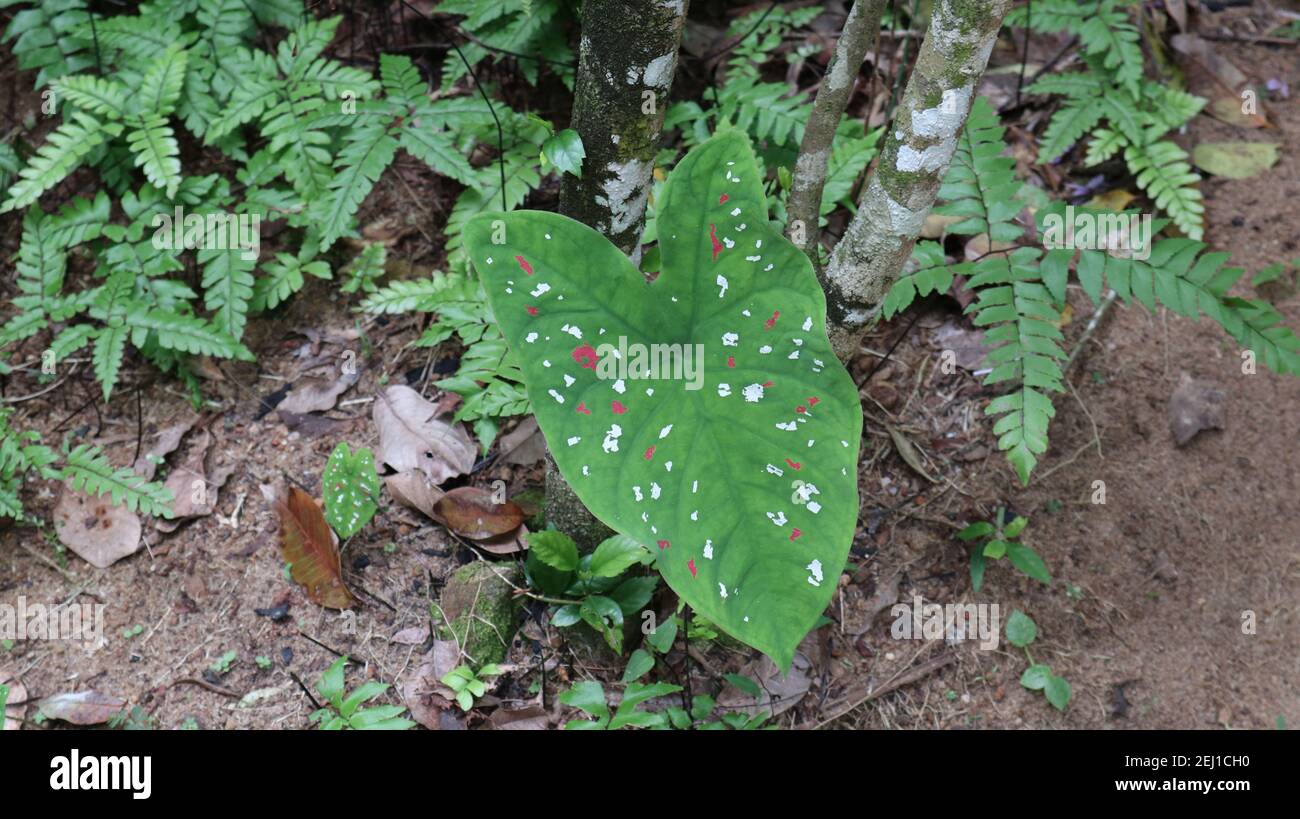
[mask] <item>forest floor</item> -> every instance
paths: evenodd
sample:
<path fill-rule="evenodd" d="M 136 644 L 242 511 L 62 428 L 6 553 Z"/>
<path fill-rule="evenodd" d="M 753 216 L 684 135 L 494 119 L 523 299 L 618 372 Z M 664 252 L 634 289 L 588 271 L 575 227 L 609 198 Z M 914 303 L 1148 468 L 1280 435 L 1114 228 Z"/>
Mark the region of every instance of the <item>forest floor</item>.
<path fill-rule="evenodd" d="M 981 408 L 989 396 L 967 369 L 942 372 L 938 352 L 972 337 L 956 299 L 944 295 L 879 328 L 849 370 L 865 382 L 860 528 L 827 626 L 806 639 L 791 675 L 781 680 L 758 654 L 722 641 L 699 641 L 667 658 L 675 674 L 693 673 L 697 692 L 733 670 L 767 685 L 782 727 L 1073 728 L 1266 728 L 1300 723 L 1300 380 L 1243 371 L 1237 347 L 1215 325 L 1119 305 L 1111 309 L 1068 373 L 1072 391 L 1058 399 L 1051 444 L 1029 488 L 1021 489 L 994 442 Z M 327 455 L 339 441 L 374 447 L 371 402 L 384 383 L 408 383 L 437 400 L 437 376 L 454 369 L 454 344 L 429 353 L 405 348 L 419 334 L 418 316 L 378 320 L 354 313 L 355 299 L 313 279 L 280 313 L 252 321 L 246 343 L 259 360 L 205 368 L 207 408 L 195 413 L 178 383 L 137 362 L 111 405 L 93 400 L 99 389 L 85 370 L 73 373 L 62 388 L 15 404 L 18 426 L 40 429 L 52 441 L 71 429 L 127 465 L 163 431 L 178 424 L 190 429 L 168 463 L 175 470 L 208 448 L 207 474 L 230 469 L 212 515 L 191 520 L 170 534 L 144 523 L 146 549 L 99 571 L 28 526 L 0 530 L 0 602 L 77 600 L 105 605 L 105 644 L 92 652 L 70 642 L 20 642 L 0 651 L 0 672 L 21 679 L 28 701 L 63 692 L 93 690 L 143 709 L 157 728 L 304 728 L 313 707 L 297 680 L 310 687 L 338 653 L 348 654 L 368 676 L 395 685 L 384 697 L 397 704 L 427 658 L 430 606 L 451 570 L 480 556 L 413 511 L 391 504 L 344 547 L 345 575 L 364 601 L 353 616 L 321 609 L 286 580 L 277 542 L 278 520 L 262 489 L 291 480 L 318 492 Z M 1280 162 L 1252 180 L 1206 180 L 1207 241 L 1252 274 L 1272 262 L 1299 257 L 1293 208 L 1300 195 L 1300 93 L 1267 105 L 1273 128 L 1249 132 L 1200 116 L 1178 141 L 1266 140 L 1280 143 Z M 927 603 L 986 602 L 1031 614 L 1040 629 L 1032 654 L 1070 682 L 1075 699 L 1063 714 L 1017 683 L 1029 661 L 1019 649 L 893 639 L 891 607 L 918 595 Z M 545 708 L 530 725 L 563 724 L 554 693 L 577 679 L 618 680 L 624 661 L 542 624 L 540 604 L 531 604 L 492 702 L 518 707 L 535 702 L 544 663 Z M 418 275 L 441 261 L 434 240 L 448 200 L 434 183 L 398 163 L 366 206 L 370 238 L 387 239 Z M 968 521 L 991 518 L 1001 505 L 1031 519 L 1023 539 L 1042 554 L 1055 579 L 1049 587 L 995 563 L 980 593 L 971 592 L 966 546 L 953 536 Z M 286 419 L 271 406 L 310 368 L 352 350 L 359 355 L 359 381 L 327 412 Z M 1225 423 L 1177 447 L 1170 430 L 1169 399 L 1185 374 L 1212 383 L 1225 395 Z M 1220 51 L 1257 80 L 1280 76 L 1300 90 L 1296 48 L 1219 42 Z M 504 479 L 512 496 L 541 484 L 541 464 L 494 459 L 460 482 L 483 486 Z M 1066 350 L 1076 344 L 1094 308 L 1072 287 Z M 49 519 L 60 488 L 50 484 L 29 498 L 29 511 Z M 0 257 L 8 260 L 17 247 L 18 216 L 1 220 Z M 467 719 L 453 706 L 438 716 L 439 728 L 481 727 L 482 711 Z M 1275 303 L 1291 327 L 1300 327 L 1300 299 L 1293 288 Z M 37 380 L 19 372 L 3 388 L 11 398 L 40 391 Z M 903 460 L 889 426 L 914 446 L 928 479 Z M 31 85 L 25 77 L 2 81 L 17 94 Z M 232 650 L 236 658 L 223 673 L 210 668 Z M 1105 504 L 1093 503 L 1097 481 L 1105 481 Z M 1242 628 L 1253 611 L 1254 634 Z"/>

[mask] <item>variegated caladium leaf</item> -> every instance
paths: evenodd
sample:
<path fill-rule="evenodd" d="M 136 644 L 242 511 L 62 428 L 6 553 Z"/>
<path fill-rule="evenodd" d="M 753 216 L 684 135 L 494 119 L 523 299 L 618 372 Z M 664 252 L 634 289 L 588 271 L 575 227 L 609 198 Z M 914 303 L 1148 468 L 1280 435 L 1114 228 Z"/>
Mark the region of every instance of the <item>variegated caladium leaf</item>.
<path fill-rule="evenodd" d="M 856 473 L 862 418 L 856 387 L 832 352 L 825 330 L 825 299 L 806 257 L 770 224 L 759 171 L 745 136 L 729 131 L 691 150 L 669 177 L 657 206 L 662 272 L 652 284 L 601 234 L 571 219 L 545 212 L 488 213 L 468 223 L 464 238 L 502 331 L 520 363 L 538 420 L 563 475 L 590 510 L 607 525 L 656 549 L 658 567 L 668 584 L 703 616 L 788 668 L 796 647 L 829 603 L 850 547 L 858 513 Z"/>

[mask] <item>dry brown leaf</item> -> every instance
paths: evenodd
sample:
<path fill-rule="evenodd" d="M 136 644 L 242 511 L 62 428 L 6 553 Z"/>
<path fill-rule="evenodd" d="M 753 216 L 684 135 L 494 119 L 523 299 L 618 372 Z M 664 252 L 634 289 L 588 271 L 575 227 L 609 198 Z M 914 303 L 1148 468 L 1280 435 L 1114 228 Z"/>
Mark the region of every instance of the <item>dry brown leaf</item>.
<path fill-rule="evenodd" d="M 177 449 L 184 436 L 193 426 L 196 419 L 192 417 L 186 421 L 163 428 L 154 437 L 153 441 L 148 450 L 139 457 L 133 466 L 133 470 L 148 480 L 152 480 L 162 459 Z"/>
<path fill-rule="evenodd" d="M 529 705 L 522 708 L 512 709 L 503 707 L 495 710 L 486 722 L 485 727 L 494 730 L 546 730 L 550 727 L 548 713 L 539 705 Z"/>
<path fill-rule="evenodd" d="M 112 505 L 108 496 L 90 496 L 65 484 L 53 514 L 56 532 L 61 542 L 69 549 L 96 567 L 102 569 L 134 553 L 140 548 L 142 526 L 138 515 L 125 507 Z"/>
<path fill-rule="evenodd" d="M 546 450 L 545 439 L 541 433 L 535 416 L 528 416 L 513 430 L 499 439 L 499 450 L 503 463 L 529 466 L 538 463 L 545 456 Z"/>
<path fill-rule="evenodd" d="M 445 494 L 442 490 L 430 483 L 426 474 L 418 469 L 412 469 L 385 477 L 385 484 L 391 496 L 400 503 L 421 512 L 432 519 L 436 517 L 434 510 L 436 504 Z"/>
<path fill-rule="evenodd" d="M 434 517 L 455 533 L 474 540 L 483 540 L 510 533 L 518 529 L 524 518 L 523 510 L 516 504 L 508 500 L 500 504 L 492 502 L 493 493 L 480 487 L 466 486 L 448 491 L 434 506 Z"/>
<path fill-rule="evenodd" d="M 344 372 L 335 377 L 307 376 L 299 379 L 286 397 L 277 407 L 277 411 L 295 414 L 324 411 L 334 408 L 339 396 L 355 383 L 359 377 L 358 372 L 353 368 L 351 372 Z"/>
<path fill-rule="evenodd" d="M 421 645 L 430 635 L 429 625 L 425 624 L 420 626 L 415 626 L 404 629 L 396 633 L 390 638 L 390 642 L 403 645 Z"/>
<path fill-rule="evenodd" d="M 284 560 L 292 565 L 290 571 L 292 579 L 303 587 L 309 599 L 325 608 L 344 609 L 354 606 L 357 600 L 343 582 L 339 548 L 319 506 L 307 493 L 296 487 L 290 487 L 287 496 L 275 502 L 280 521 L 280 544 Z"/>
<path fill-rule="evenodd" d="M 47 717 L 82 726 L 103 724 L 123 710 L 126 704 L 125 700 L 89 689 L 84 691 L 54 695 L 43 699 L 38 702 L 39 711 Z"/>
<path fill-rule="evenodd" d="M 375 399 L 373 415 L 380 439 L 376 458 L 399 472 L 411 469 L 421 469 L 434 484 L 441 484 L 449 478 L 466 473 L 473 467 L 478 448 L 460 423 L 450 424 L 437 419 L 437 407 L 411 388 L 401 385 L 392 385 Z"/>
<path fill-rule="evenodd" d="M 416 722 L 431 730 L 443 730 L 463 728 L 463 723 L 457 724 L 453 691 L 439 680 L 458 665 L 460 660 L 460 651 L 455 641 L 436 640 L 419 667 L 407 676 L 400 686 L 401 697 Z"/>
<path fill-rule="evenodd" d="M 212 449 L 213 435 L 207 430 L 203 430 L 202 437 L 194 440 L 187 451 L 185 461 L 171 471 L 164 486 L 171 491 L 174 498 L 173 518 L 156 520 L 155 527 L 160 531 L 167 533 L 174 531 L 188 519 L 210 515 L 218 505 L 220 490 L 235 467 L 233 463 L 211 466 L 215 454 Z"/>

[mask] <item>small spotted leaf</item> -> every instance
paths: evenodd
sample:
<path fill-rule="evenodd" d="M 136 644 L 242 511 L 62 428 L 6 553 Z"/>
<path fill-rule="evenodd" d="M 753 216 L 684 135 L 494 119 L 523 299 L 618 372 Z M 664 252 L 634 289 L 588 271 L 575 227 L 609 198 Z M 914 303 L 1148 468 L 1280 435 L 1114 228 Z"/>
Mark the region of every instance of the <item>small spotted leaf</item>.
<path fill-rule="evenodd" d="M 330 455 L 322 477 L 323 496 L 326 519 L 340 537 L 346 539 L 357 533 L 376 513 L 380 487 L 372 453 L 369 449 L 359 448 L 354 454 L 346 443 L 340 442 Z"/>
<path fill-rule="evenodd" d="M 852 541 L 858 514 L 856 471 L 862 416 L 855 385 L 834 355 L 825 333 L 825 298 L 806 257 L 770 225 L 758 168 L 744 135 L 729 131 L 692 149 L 670 176 L 657 203 L 661 274 L 652 284 L 599 232 L 552 213 L 523 211 L 477 216 L 465 228 L 465 240 L 502 331 L 521 367 L 540 426 L 563 475 L 592 513 L 618 531 L 649 547 L 666 582 L 702 616 L 789 668 L 796 647 L 829 604 Z"/>

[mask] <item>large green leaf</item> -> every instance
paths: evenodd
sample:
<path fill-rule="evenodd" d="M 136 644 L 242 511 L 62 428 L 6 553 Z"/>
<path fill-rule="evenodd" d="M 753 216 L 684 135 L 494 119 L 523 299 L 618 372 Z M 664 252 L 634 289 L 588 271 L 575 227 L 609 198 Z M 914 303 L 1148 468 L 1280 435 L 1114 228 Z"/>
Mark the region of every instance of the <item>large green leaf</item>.
<path fill-rule="evenodd" d="M 561 471 L 593 514 L 622 533 L 658 548 L 657 566 L 671 587 L 704 617 L 788 667 L 795 648 L 826 608 L 847 555 L 858 515 L 856 468 L 862 417 L 855 386 L 832 352 L 825 333 L 825 300 L 806 257 L 770 225 L 758 167 L 743 134 L 729 131 L 693 149 L 672 174 L 657 205 L 662 273 L 649 284 L 626 257 L 591 228 L 556 214 L 526 211 L 478 215 L 465 228 L 465 241 L 500 325 L 523 370 L 529 397 Z M 678 373 L 637 370 L 636 345 L 682 345 Z M 628 372 L 617 373 L 619 341 Z"/>

